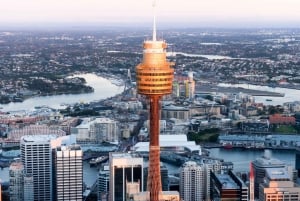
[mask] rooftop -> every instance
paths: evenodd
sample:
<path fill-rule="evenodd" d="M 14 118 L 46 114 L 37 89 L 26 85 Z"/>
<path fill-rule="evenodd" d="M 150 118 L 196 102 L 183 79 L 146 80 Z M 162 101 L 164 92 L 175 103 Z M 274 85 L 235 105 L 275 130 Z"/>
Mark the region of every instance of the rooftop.
<path fill-rule="evenodd" d="M 159 137 L 159 141 L 160 147 L 182 147 L 187 149 L 191 151 L 201 151 L 201 147 L 198 145 L 193 141 L 187 141 L 187 136 L 185 135 L 160 135 Z M 138 152 L 149 152 L 149 142 L 139 142 L 134 146 L 134 150 Z"/>
<path fill-rule="evenodd" d="M 21 142 L 50 142 L 52 140 L 57 138 L 57 136 L 52 134 L 48 134 L 50 135 L 28 135 L 24 136 L 21 138 Z"/>
<path fill-rule="evenodd" d="M 290 177 L 286 169 L 284 168 L 266 168 L 266 173 L 267 177 L 271 180 L 290 180 Z"/>
<path fill-rule="evenodd" d="M 269 167 L 275 168 L 276 167 L 285 167 L 285 163 L 279 160 L 274 158 L 270 158 L 265 156 L 262 157 L 258 158 L 252 163 L 256 166 Z"/>
<path fill-rule="evenodd" d="M 240 188 L 238 186 L 231 177 L 227 174 L 219 174 L 215 176 L 219 179 L 219 180 L 222 185 L 222 188 L 225 189 L 236 189 Z"/>

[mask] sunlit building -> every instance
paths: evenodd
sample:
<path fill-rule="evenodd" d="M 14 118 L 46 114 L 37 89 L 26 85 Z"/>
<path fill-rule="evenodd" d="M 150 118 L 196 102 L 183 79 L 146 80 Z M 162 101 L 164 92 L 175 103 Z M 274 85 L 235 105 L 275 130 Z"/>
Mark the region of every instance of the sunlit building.
<path fill-rule="evenodd" d="M 286 170 L 285 168 L 267 168 L 265 169 L 266 175 L 263 183 L 260 184 L 259 191 L 259 201 L 271 201 L 275 200 L 290 201 L 296 201 L 300 200 L 300 186 L 292 181 L 290 180 L 290 176 Z"/>
<path fill-rule="evenodd" d="M 285 168 L 286 165 L 281 161 L 273 158 L 263 157 L 261 157 L 253 161 L 254 177 L 254 194 L 255 198 L 258 198 L 259 192 L 259 185 L 264 182 L 264 179 L 266 175 L 266 169 L 269 168 Z"/>

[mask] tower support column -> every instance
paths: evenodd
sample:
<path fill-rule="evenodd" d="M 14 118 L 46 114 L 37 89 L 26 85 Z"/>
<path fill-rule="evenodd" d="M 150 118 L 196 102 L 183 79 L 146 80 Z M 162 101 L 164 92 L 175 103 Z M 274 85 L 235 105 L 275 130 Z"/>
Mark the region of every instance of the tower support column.
<path fill-rule="evenodd" d="M 150 103 L 150 137 L 149 158 L 149 163 L 147 189 L 150 193 L 150 201 L 159 201 L 159 194 L 162 190 L 161 180 L 160 169 L 160 155 L 159 136 L 160 130 L 159 126 L 160 120 L 159 122 L 160 116 L 160 107 L 159 103 L 161 95 L 151 95 L 150 97 L 149 95 Z"/>

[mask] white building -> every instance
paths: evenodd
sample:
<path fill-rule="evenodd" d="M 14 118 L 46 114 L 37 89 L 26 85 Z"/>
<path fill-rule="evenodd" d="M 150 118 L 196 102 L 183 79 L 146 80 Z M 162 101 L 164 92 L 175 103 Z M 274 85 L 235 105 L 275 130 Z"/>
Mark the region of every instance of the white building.
<path fill-rule="evenodd" d="M 53 201 L 53 184 L 52 180 L 53 176 L 52 161 L 52 149 L 53 149 L 66 143 L 73 143 L 70 136 L 57 137 L 57 135 L 50 134 L 48 135 L 31 135 L 23 136 L 20 141 L 21 147 L 21 159 L 24 166 L 24 172 L 29 178 L 32 177 L 33 185 L 33 195 L 34 201 Z M 29 193 L 31 189 L 27 189 Z M 28 193 L 26 196 L 30 196 Z"/>
<path fill-rule="evenodd" d="M 83 197 L 83 166 L 82 161 L 83 153 L 79 145 L 72 145 L 68 146 L 61 146 L 56 148 L 54 154 L 55 184 L 55 188 L 57 200 L 63 200 L 82 201 Z"/>
<path fill-rule="evenodd" d="M 34 136 L 23 136 L 21 139 L 21 156 L 24 167 L 25 173 L 32 175 L 33 179 L 34 195 L 34 201 L 52 201 L 53 197 L 52 174 L 52 150 L 51 141 L 56 139 L 57 135 L 36 135 Z"/>
<path fill-rule="evenodd" d="M 86 118 L 80 125 L 75 128 L 72 129 L 72 133 L 77 135 L 76 136 L 78 144 L 97 144 L 105 141 L 114 143 L 118 142 L 119 138 L 119 132 L 118 130 L 117 121 L 107 118 L 95 118 L 97 119 Z"/>
<path fill-rule="evenodd" d="M 186 135 L 160 135 L 159 138 L 159 142 L 161 151 L 165 151 L 184 152 L 190 152 L 197 153 L 201 156 L 201 146 L 196 144 L 194 141 L 188 141 Z M 149 142 L 138 142 L 138 143 L 134 145 L 133 150 L 137 152 L 144 153 L 148 153 L 149 151 Z"/>
<path fill-rule="evenodd" d="M 182 200 L 189 201 L 197 201 L 204 200 L 205 198 L 205 189 L 206 191 L 205 184 L 206 176 L 204 167 L 199 165 L 196 162 L 190 161 L 188 162 L 187 162 L 181 167 L 180 172 L 180 183 L 179 188 L 180 192 L 180 197 Z"/>

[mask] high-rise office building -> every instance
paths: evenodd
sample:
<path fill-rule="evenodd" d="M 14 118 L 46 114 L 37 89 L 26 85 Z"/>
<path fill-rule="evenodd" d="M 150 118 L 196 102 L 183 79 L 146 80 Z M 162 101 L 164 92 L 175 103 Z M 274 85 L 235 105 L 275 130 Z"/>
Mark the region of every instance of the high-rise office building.
<path fill-rule="evenodd" d="M 197 164 L 196 162 L 192 161 L 187 161 L 180 169 L 180 186 L 179 184 L 180 192 L 180 196 L 182 200 L 191 201 L 195 201 L 204 200 L 205 198 L 205 171 L 204 167 Z"/>
<path fill-rule="evenodd" d="M 52 155 L 51 150 L 52 143 L 51 141 L 56 139 L 57 135 L 36 135 L 34 136 L 23 136 L 21 139 L 21 157 L 24 167 L 25 173 L 31 175 L 33 179 L 33 193 L 34 201 L 52 201 L 53 197 L 52 174 Z"/>
<path fill-rule="evenodd" d="M 167 45 L 165 41 L 161 40 L 157 40 L 156 35 L 156 22 L 154 14 L 153 27 L 153 33 L 152 40 L 146 40 L 144 43 L 143 60 L 141 64 L 136 67 L 136 72 L 137 90 L 139 94 L 144 95 L 149 99 L 150 107 L 150 132 L 149 155 L 149 167 L 147 189 L 150 194 L 150 201 L 158 201 L 160 192 L 162 191 L 160 171 L 160 155 L 159 136 L 160 128 L 159 130 L 160 110 L 160 102 L 162 95 L 172 94 L 172 85 L 174 74 L 174 70 L 170 67 L 171 63 L 167 61 L 166 56 L 166 51 Z M 155 7 L 155 1 L 154 3 L 154 9 Z"/>
<path fill-rule="evenodd" d="M 83 154 L 80 145 L 70 145 L 68 146 L 58 146 L 53 152 L 54 160 L 54 191 L 56 195 L 56 200 L 82 201 L 83 197 L 83 166 L 82 162 Z"/>
<path fill-rule="evenodd" d="M 286 201 L 296 201 L 300 200 L 300 186 L 292 181 L 291 182 L 290 176 L 285 168 L 265 168 L 265 175 L 264 182 L 260 184 L 259 189 L 259 201 L 272 201 L 274 200 L 279 201 L 277 200 Z"/>
<path fill-rule="evenodd" d="M 127 183 L 139 183 L 139 192 L 144 191 L 143 186 L 143 158 L 134 156 L 134 155 L 126 153 L 119 153 L 111 152 L 109 156 L 110 169 L 109 192 L 109 201 L 125 201 L 127 196 L 127 191 L 126 187 Z"/>
<path fill-rule="evenodd" d="M 10 184 L 9 189 L 10 201 L 20 201 L 24 200 L 24 167 L 22 162 L 20 161 L 22 160 L 17 160 L 13 162 L 12 162 L 9 168 L 9 182 Z"/>
<path fill-rule="evenodd" d="M 254 173 L 254 197 L 257 198 L 258 198 L 259 192 L 259 185 L 264 182 L 264 179 L 266 175 L 266 168 L 284 168 L 286 165 L 282 162 L 279 160 L 273 158 L 269 158 L 265 156 L 263 157 L 261 157 L 252 162 Z"/>
<path fill-rule="evenodd" d="M 100 169 L 99 171 L 98 180 L 98 201 L 106 201 L 108 197 L 109 189 L 109 182 L 110 176 L 109 165 L 107 164 L 103 164 Z"/>

